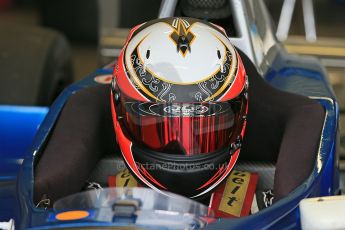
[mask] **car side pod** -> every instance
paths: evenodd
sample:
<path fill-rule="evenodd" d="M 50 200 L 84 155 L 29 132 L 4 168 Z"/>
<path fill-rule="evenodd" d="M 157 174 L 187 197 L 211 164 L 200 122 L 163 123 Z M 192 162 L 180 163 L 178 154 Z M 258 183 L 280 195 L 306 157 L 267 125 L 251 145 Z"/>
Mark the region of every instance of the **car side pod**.
<path fill-rule="evenodd" d="M 340 196 L 336 196 L 320 197 L 304 199 L 300 202 L 299 209 L 300 209 L 301 227 L 304 230 L 312 229 L 315 230 L 328 229 L 326 230 L 339 229 L 345 229 L 345 195 Z"/>

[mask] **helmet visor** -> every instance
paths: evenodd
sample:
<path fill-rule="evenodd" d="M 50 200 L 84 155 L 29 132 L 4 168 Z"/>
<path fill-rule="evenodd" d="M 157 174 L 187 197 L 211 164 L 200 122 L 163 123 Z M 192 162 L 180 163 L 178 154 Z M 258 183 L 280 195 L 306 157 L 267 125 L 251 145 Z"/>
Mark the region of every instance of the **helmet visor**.
<path fill-rule="evenodd" d="M 246 100 L 243 93 L 236 98 L 226 102 L 179 103 L 163 102 L 138 102 L 123 94 L 121 96 L 119 101 L 115 106 L 119 122 L 122 128 L 129 137 L 135 144 L 163 153 L 181 155 L 194 155 L 215 152 L 229 145 L 236 140 L 242 129 L 243 123 L 243 116 L 246 110 Z"/>

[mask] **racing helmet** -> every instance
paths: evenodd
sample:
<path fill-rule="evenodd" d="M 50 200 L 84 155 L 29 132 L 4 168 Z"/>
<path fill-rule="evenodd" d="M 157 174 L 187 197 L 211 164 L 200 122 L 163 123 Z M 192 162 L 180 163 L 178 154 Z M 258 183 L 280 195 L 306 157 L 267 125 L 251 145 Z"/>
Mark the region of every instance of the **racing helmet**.
<path fill-rule="evenodd" d="M 237 161 L 246 124 L 248 80 L 242 62 L 236 50 L 229 41 L 225 32 L 222 28 L 210 23 L 195 19 L 187 18 L 167 18 L 150 21 L 134 27 L 131 31 L 114 68 L 114 77 L 112 82 L 111 99 L 112 114 L 117 142 L 125 162 L 131 172 L 141 183 L 161 192 L 167 191 L 174 192 L 192 198 L 200 197 L 208 193 L 225 179 Z"/>

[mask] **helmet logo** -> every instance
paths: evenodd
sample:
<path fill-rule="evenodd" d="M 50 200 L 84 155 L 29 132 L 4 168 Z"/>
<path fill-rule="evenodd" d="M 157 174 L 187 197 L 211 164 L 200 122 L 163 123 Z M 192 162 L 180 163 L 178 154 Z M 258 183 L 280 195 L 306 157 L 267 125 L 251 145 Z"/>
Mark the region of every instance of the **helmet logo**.
<path fill-rule="evenodd" d="M 205 113 L 209 110 L 208 107 L 207 107 L 203 105 L 196 105 L 188 104 L 184 105 L 174 105 L 166 106 L 163 111 L 171 115 L 178 116 L 194 116 L 201 115 Z"/>
<path fill-rule="evenodd" d="M 175 43 L 177 48 L 177 52 L 181 53 L 183 57 L 185 57 L 187 53 L 187 51 L 191 52 L 191 44 L 193 41 L 195 37 L 195 35 L 190 31 L 191 25 L 188 21 L 187 21 L 183 19 L 177 18 L 175 19 L 174 19 L 171 26 L 173 27 L 173 31 L 170 35 L 171 40 Z"/>

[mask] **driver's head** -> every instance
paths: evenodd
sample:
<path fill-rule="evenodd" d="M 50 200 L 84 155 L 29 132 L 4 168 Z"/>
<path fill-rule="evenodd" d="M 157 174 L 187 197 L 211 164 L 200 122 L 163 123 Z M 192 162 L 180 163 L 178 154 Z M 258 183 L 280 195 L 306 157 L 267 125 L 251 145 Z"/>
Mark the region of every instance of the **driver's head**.
<path fill-rule="evenodd" d="M 247 108 L 247 79 L 242 62 L 234 47 L 230 43 L 223 29 L 212 24 L 195 19 L 183 18 L 167 18 L 152 21 L 142 24 L 132 29 L 119 58 L 114 71 L 114 77 L 112 85 L 112 112 L 117 141 L 127 166 L 142 183 L 156 190 L 166 190 L 192 197 L 197 197 L 209 192 L 225 179 L 235 164 L 239 153 L 246 123 L 245 119 Z"/>

